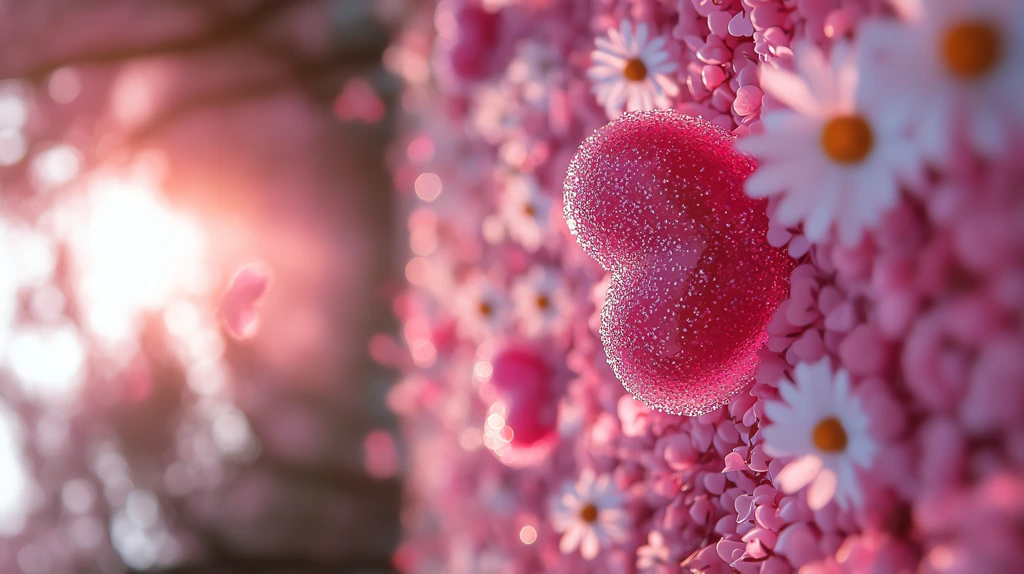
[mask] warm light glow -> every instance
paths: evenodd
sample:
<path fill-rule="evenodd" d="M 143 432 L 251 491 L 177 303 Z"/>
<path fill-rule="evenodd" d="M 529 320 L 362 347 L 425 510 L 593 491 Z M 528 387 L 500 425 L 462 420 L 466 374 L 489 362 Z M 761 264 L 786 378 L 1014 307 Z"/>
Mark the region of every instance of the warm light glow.
<path fill-rule="evenodd" d="M 152 187 L 142 183 L 103 178 L 90 185 L 88 215 L 72 242 L 80 269 L 80 286 L 88 325 L 94 333 L 109 341 L 122 341 L 134 335 L 139 313 L 144 310 L 155 310 L 166 305 L 174 294 L 205 292 L 209 277 L 204 267 L 205 235 L 193 219 L 169 206 Z"/>
<path fill-rule="evenodd" d="M 501 414 L 493 413 L 488 416 L 487 421 L 487 426 L 494 431 L 498 431 L 505 427 L 505 419 Z"/>
<path fill-rule="evenodd" d="M 27 395 L 46 400 L 66 399 L 82 380 L 82 369 L 86 356 L 84 346 L 74 327 L 67 325 L 54 329 L 23 329 L 16 332 L 9 345 L 8 360 L 15 377 Z"/>
<path fill-rule="evenodd" d="M 0 132 L 0 165 L 5 166 L 10 166 L 20 162 L 27 152 L 27 143 L 23 134 L 18 129 L 2 129 Z"/>
<path fill-rule="evenodd" d="M 414 184 L 414 188 L 416 193 L 419 198 L 427 202 L 432 202 L 441 194 L 443 187 L 442 180 L 437 174 L 427 172 L 418 176 Z"/>
<path fill-rule="evenodd" d="M 55 187 L 68 183 L 78 175 L 82 162 L 79 152 L 75 148 L 65 145 L 57 145 L 39 153 L 32 161 L 32 173 L 33 181 L 38 188 L 43 189 Z"/>
<path fill-rule="evenodd" d="M 6 242 L 2 242 L 0 246 L 0 357 L 2 357 L 13 328 L 17 307 L 17 286 L 15 282 L 13 265 L 9 258 Z"/>
<path fill-rule="evenodd" d="M 25 517 L 30 505 L 29 478 L 21 455 L 22 430 L 16 417 L 5 404 L 0 403 L 0 536 L 11 536 L 20 532 L 24 526 Z"/>
<path fill-rule="evenodd" d="M 28 103 L 24 94 L 23 88 L 16 82 L 2 82 L 0 85 L 0 128 L 7 129 L 15 129 L 20 130 L 24 125 L 28 118 Z"/>
<path fill-rule="evenodd" d="M 54 72 L 50 77 L 48 84 L 48 91 L 51 99 L 60 104 L 68 104 L 75 100 L 81 92 L 82 88 L 82 82 L 78 72 L 70 68 L 61 68 Z"/>

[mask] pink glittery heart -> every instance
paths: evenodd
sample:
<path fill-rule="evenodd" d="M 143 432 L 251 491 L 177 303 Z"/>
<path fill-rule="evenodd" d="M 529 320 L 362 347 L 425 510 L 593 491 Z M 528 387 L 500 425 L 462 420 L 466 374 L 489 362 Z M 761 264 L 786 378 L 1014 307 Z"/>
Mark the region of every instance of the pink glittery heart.
<path fill-rule="evenodd" d="M 608 361 L 624 387 L 645 404 L 664 411 L 693 416 L 716 410 L 752 381 L 757 364 L 757 353 L 767 339 L 767 326 L 776 308 L 788 296 L 789 276 L 796 262 L 766 242 L 767 220 L 764 200 L 751 200 L 741 191 L 744 180 L 755 168 L 753 161 L 733 151 L 732 136 L 706 121 L 665 110 L 629 113 L 603 127 L 581 145 L 569 168 L 565 182 L 565 216 L 570 229 L 586 252 L 614 274 L 602 313 L 601 334 Z"/>

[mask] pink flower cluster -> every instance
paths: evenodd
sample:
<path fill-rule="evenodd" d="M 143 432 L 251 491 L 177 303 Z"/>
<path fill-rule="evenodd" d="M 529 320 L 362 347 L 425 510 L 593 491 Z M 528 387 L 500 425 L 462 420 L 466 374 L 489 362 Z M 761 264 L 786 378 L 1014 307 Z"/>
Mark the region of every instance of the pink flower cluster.
<path fill-rule="evenodd" d="M 385 60 L 407 83 L 401 103 L 411 118 L 395 155 L 395 185 L 408 194 L 409 287 L 395 299 L 402 341 L 376 340 L 373 353 L 404 373 L 388 402 L 401 418 L 409 448 L 405 541 L 394 558 L 402 570 L 430 572 L 1011 572 L 1024 563 L 1024 195 L 1021 190 L 1024 111 L 1004 103 L 1024 81 L 1016 64 L 1024 51 L 1024 10 L 1017 1 L 799 0 L 440 0 L 411 13 Z M 607 365 L 598 330 L 609 276 L 579 248 L 561 216 L 562 183 L 569 161 L 584 137 L 623 111 L 664 105 L 732 130 L 761 164 L 746 193 L 768 198 L 769 241 L 797 260 L 788 296 L 774 316 L 755 382 L 718 411 L 692 418 L 658 413 L 627 395 Z"/>

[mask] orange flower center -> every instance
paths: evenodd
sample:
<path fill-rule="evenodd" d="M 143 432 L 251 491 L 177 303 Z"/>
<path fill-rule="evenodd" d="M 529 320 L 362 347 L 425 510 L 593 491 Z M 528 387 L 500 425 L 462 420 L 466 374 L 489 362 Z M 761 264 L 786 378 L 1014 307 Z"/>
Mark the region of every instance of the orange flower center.
<path fill-rule="evenodd" d="M 493 312 L 493 308 L 489 303 L 485 302 L 481 302 L 478 308 L 481 314 L 485 316 L 489 316 Z"/>
<path fill-rule="evenodd" d="M 997 29 L 989 23 L 981 21 L 964 21 L 953 26 L 947 30 L 942 40 L 941 49 L 944 63 L 949 71 L 955 76 L 969 80 L 981 78 L 991 72 L 1000 63 L 1002 48 L 1001 38 Z"/>
<path fill-rule="evenodd" d="M 856 163 L 862 161 L 869 153 L 873 146 L 873 134 L 870 126 L 865 119 L 856 115 L 836 117 L 827 122 L 822 132 L 821 139 L 821 144 L 828 157 L 838 163 Z"/>
<path fill-rule="evenodd" d="M 523 208 L 523 212 L 528 216 L 532 217 L 536 214 L 536 210 L 534 206 L 531 204 L 526 204 Z"/>
<path fill-rule="evenodd" d="M 829 417 L 820 421 L 813 430 L 812 437 L 813 443 L 819 450 L 831 453 L 844 451 L 847 445 L 848 440 L 847 435 L 840 421 L 834 417 Z"/>
<path fill-rule="evenodd" d="M 646 79 L 648 72 L 645 63 L 639 58 L 632 58 L 627 61 L 622 73 L 626 79 L 633 82 L 640 82 Z"/>
<path fill-rule="evenodd" d="M 579 516 L 584 522 L 588 523 L 592 523 L 596 521 L 598 517 L 598 509 L 593 503 L 589 503 L 581 508 Z"/>
<path fill-rule="evenodd" d="M 537 297 L 536 303 L 538 308 L 544 310 L 542 309 L 547 309 L 550 304 L 549 297 L 542 295 Z"/>

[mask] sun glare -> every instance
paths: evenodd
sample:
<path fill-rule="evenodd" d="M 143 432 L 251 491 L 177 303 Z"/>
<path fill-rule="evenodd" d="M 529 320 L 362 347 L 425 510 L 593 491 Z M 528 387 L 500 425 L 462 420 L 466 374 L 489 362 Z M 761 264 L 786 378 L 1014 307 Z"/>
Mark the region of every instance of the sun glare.
<path fill-rule="evenodd" d="M 80 286 L 89 327 L 96 335 L 111 342 L 119 342 L 131 338 L 136 332 L 141 311 L 161 309 L 176 294 L 204 293 L 210 278 L 205 263 L 206 236 L 195 220 L 167 204 L 149 184 L 103 177 L 90 186 L 88 214 L 73 243 L 80 268 Z"/>
<path fill-rule="evenodd" d="M 26 513 L 29 509 L 30 489 L 29 479 L 21 454 L 22 430 L 17 419 L 5 403 L 0 402 L 0 536 L 10 536 L 22 531 Z"/>

